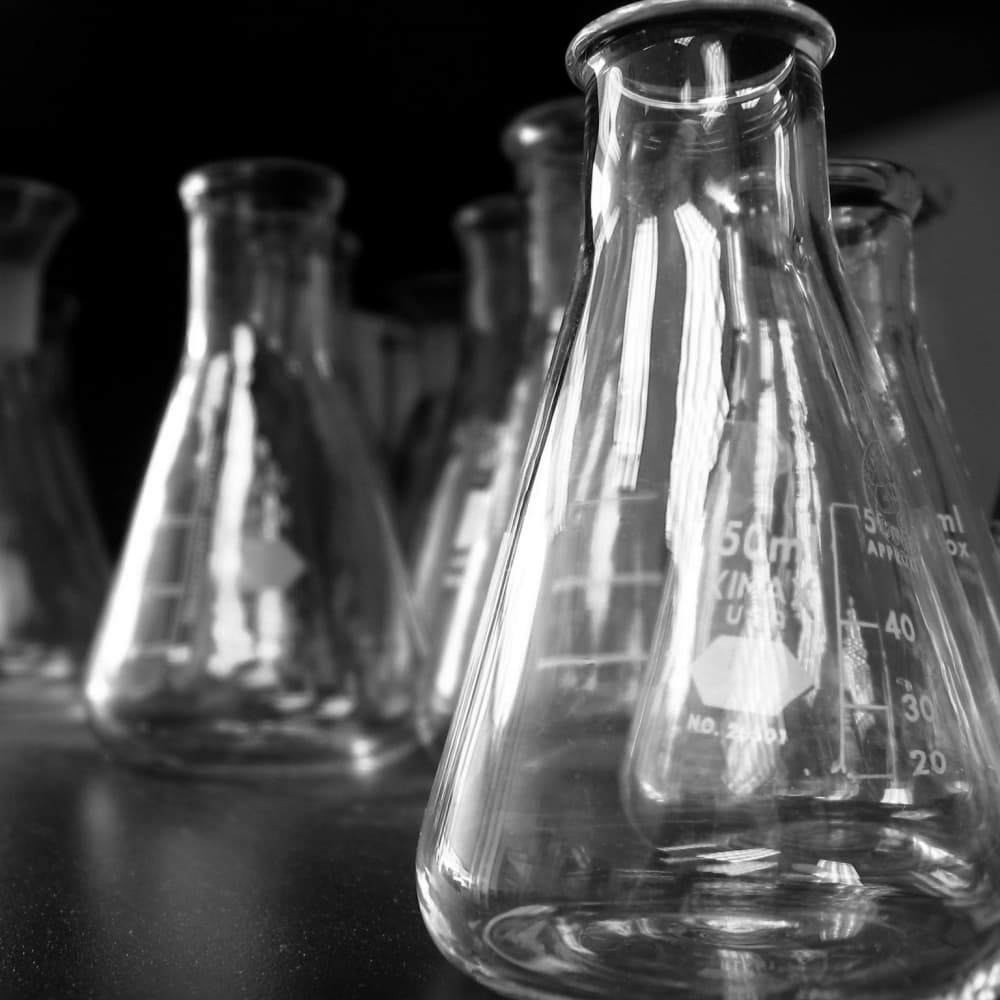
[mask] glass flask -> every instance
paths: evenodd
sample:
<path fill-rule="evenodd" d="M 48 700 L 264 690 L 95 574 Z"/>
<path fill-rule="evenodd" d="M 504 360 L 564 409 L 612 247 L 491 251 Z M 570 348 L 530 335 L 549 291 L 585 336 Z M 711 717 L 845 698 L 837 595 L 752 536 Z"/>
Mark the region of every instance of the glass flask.
<path fill-rule="evenodd" d="M 511 511 L 532 414 L 512 403 L 521 365 L 526 330 L 527 278 L 524 215 L 521 201 L 514 193 L 482 197 L 459 210 L 452 221 L 464 261 L 466 285 L 464 351 L 459 373 L 461 390 L 452 427 L 449 450 L 440 465 L 414 559 L 414 589 L 417 612 L 429 645 L 426 666 L 418 688 L 416 719 L 419 738 L 435 754 L 439 753 L 454 707 L 495 559 Z"/>
<path fill-rule="evenodd" d="M 72 316 L 67 312 L 58 331 L 54 312 L 43 331 L 43 302 L 55 303 L 55 296 L 45 297 L 46 270 L 53 253 L 78 212 L 75 198 L 63 189 L 31 178 L 0 177 L 0 602 L 0 714 L 77 712 L 83 663 L 98 619 L 110 574 L 110 561 L 95 513 L 66 396 L 65 333 Z"/>
<path fill-rule="evenodd" d="M 319 164 L 283 159 L 249 159 L 214 163 L 186 175 L 179 188 L 189 227 L 189 310 L 183 360 L 160 426 L 89 664 L 85 695 L 95 731 L 119 760 L 156 770 L 218 774 L 308 773 L 373 768 L 413 749 L 412 695 L 420 647 L 405 571 L 388 508 L 349 393 L 330 363 L 331 257 L 343 187 L 340 178 Z"/>
<path fill-rule="evenodd" d="M 832 28 L 818 13 L 787 0 L 649 0 L 613 11 L 582 29 L 569 47 L 567 66 L 587 97 L 583 247 L 501 561 L 425 814 L 415 863 L 421 911 L 432 938 L 452 962 L 502 994 L 535 998 L 869 998 L 977 995 L 999 980 L 997 689 L 918 468 L 899 461 L 851 346 L 861 317 L 842 271 L 831 223 L 821 73 L 835 46 Z"/>
<path fill-rule="evenodd" d="M 530 107 L 515 117 L 503 131 L 501 145 L 515 169 L 518 190 L 523 201 L 527 264 L 528 304 L 527 333 L 517 371 L 497 433 L 501 446 L 496 453 L 489 497 L 489 531 L 481 533 L 463 556 L 465 572 L 457 588 L 451 629 L 439 641 L 440 653 L 428 661 L 426 679 L 418 694 L 418 728 L 426 745 L 438 754 L 451 721 L 468 664 L 489 581 L 509 518 L 535 414 L 540 401 L 545 377 L 571 285 L 579 246 L 581 223 L 580 200 L 584 113 L 583 100 L 577 97 L 549 101 Z"/>
<path fill-rule="evenodd" d="M 920 331 L 915 275 L 914 228 L 943 210 L 942 193 L 929 190 L 912 171 L 897 163 L 879 159 L 842 157 L 829 159 L 832 215 L 836 239 L 852 294 L 864 317 L 863 327 L 870 337 L 860 352 L 863 361 L 867 350 L 876 349 L 885 379 L 881 384 L 897 406 L 913 461 L 919 465 L 947 545 L 990 660 L 1000 672 L 1000 564 L 983 511 L 972 499 L 971 480 L 957 448 L 957 440 L 927 344 Z M 879 392 L 878 379 L 871 390 Z"/>

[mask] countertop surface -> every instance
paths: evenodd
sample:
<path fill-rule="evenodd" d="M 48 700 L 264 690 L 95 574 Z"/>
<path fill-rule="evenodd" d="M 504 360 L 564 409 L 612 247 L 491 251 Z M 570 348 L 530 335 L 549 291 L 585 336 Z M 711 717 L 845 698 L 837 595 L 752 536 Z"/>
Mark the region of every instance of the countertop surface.
<path fill-rule="evenodd" d="M 403 1000 L 488 1000 L 495 995 L 452 968 L 438 952 L 422 923 L 415 892 L 414 857 L 420 822 L 434 772 L 430 759 L 419 753 L 373 776 L 290 781 L 233 782 L 160 778 L 111 763 L 79 719 L 3 720 L 0 757 L 0 997 L 7 998 L 251 998 L 399 998 Z"/>

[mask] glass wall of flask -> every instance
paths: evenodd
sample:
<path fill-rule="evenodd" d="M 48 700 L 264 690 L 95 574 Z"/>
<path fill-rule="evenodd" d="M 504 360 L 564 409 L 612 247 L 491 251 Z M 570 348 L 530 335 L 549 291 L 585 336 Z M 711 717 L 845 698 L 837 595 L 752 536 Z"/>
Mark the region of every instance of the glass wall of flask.
<path fill-rule="evenodd" d="M 437 477 L 449 451 L 452 427 L 457 417 L 462 386 L 461 375 L 467 331 L 463 318 L 465 278 L 460 269 L 413 273 L 393 283 L 388 292 L 389 315 L 394 322 L 385 330 L 386 399 L 391 411 L 387 422 L 392 429 L 390 464 L 391 481 L 397 504 L 397 522 L 404 550 L 412 565 L 427 512 L 437 485 Z"/>
<path fill-rule="evenodd" d="M 0 177 L 0 715 L 77 712 L 83 664 L 98 618 L 110 574 L 109 558 L 92 503 L 63 382 L 66 328 L 55 331 L 51 337 L 43 337 L 43 305 L 56 299 L 45 297 L 48 263 L 78 211 L 74 197 L 60 188 L 29 178 Z M 71 324 L 72 312 L 60 321 Z"/>
<path fill-rule="evenodd" d="M 832 216 L 840 254 L 855 303 L 861 310 L 867 335 L 858 352 L 874 393 L 897 407 L 905 438 L 911 461 L 919 466 L 976 625 L 986 648 L 988 661 L 1000 671 L 1000 564 L 982 508 L 973 500 L 970 478 L 957 448 L 957 440 L 928 346 L 920 330 L 913 229 L 944 209 L 944 205 L 926 192 L 918 177 L 902 165 L 882 160 L 859 158 L 832 158 L 829 164 Z M 882 364 L 878 368 L 866 362 L 873 348 Z"/>
<path fill-rule="evenodd" d="M 500 418 L 491 434 L 496 443 L 476 460 L 481 467 L 488 460 L 491 470 L 482 478 L 489 489 L 482 497 L 480 520 L 485 526 L 462 551 L 463 571 L 454 584 L 454 608 L 444 633 L 438 639 L 438 655 L 429 657 L 426 679 L 418 696 L 418 725 L 425 744 L 438 754 L 452 718 L 471 656 L 488 585 L 505 536 L 535 415 L 541 400 L 545 377 L 570 288 L 581 236 L 580 196 L 583 143 L 583 101 L 579 98 L 551 100 L 526 109 L 507 125 L 502 134 L 502 148 L 515 170 L 517 187 L 523 206 L 523 251 L 526 255 L 527 310 L 517 366 Z M 511 290 L 503 285 L 520 285 L 523 276 L 516 273 L 496 282 L 495 295 L 510 303 Z M 518 259 L 511 256 L 507 267 L 520 270 Z"/>
<path fill-rule="evenodd" d="M 373 467 L 350 395 L 331 363 L 331 257 L 343 182 L 323 166 L 289 160 L 244 160 L 212 164 L 185 177 L 179 191 L 189 221 L 189 311 L 183 360 L 160 426 L 89 665 L 85 694 L 95 731 L 119 759 L 150 768 L 227 774 L 371 768 L 412 749 L 412 691 L 420 649 L 403 562 L 382 488 Z"/>
<path fill-rule="evenodd" d="M 831 224 L 820 73 L 835 47 L 831 26 L 808 7 L 772 0 L 736 4 L 653 0 L 608 14 L 579 32 L 566 56 L 571 74 L 588 95 L 584 245 L 505 549 L 427 808 L 416 859 L 423 920 L 449 960 L 504 995 L 530 997 L 916 997 L 966 994 L 988 980 L 1000 940 L 998 877 L 997 687 L 920 469 L 898 460 L 879 400 L 871 396 L 854 351 L 862 316 L 851 299 Z"/>
<path fill-rule="evenodd" d="M 464 263 L 465 294 L 463 352 L 459 370 L 460 390 L 451 427 L 449 447 L 437 469 L 434 489 L 421 527 L 414 565 L 415 602 L 428 644 L 427 668 L 419 686 L 416 721 L 422 742 L 436 754 L 450 722 L 494 564 L 512 507 L 529 423 L 521 412 L 511 413 L 512 393 L 520 372 L 526 337 L 526 266 L 524 217 L 520 199 L 512 194 L 496 194 L 463 206 L 452 220 Z"/>

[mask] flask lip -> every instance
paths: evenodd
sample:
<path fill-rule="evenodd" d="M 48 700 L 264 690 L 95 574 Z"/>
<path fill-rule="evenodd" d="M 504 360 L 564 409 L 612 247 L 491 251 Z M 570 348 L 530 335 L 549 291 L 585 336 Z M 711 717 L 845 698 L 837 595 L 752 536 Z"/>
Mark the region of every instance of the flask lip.
<path fill-rule="evenodd" d="M 221 206 L 234 205 L 262 211 L 281 212 L 338 212 L 345 196 L 345 185 L 341 176 L 326 166 L 312 161 L 281 157 L 229 159 L 207 163 L 186 173 L 179 182 L 179 196 L 186 210 L 192 211 L 217 203 Z"/>
<path fill-rule="evenodd" d="M 68 190 L 39 179 L 15 175 L 0 175 L 0 225 L 7 227 L 13 226 L 28 227 L 37 225 L 56 224 L 61 227 L 67 226 L 78 216 L 79 208 L 77 200 Z"/>
<path fill-rule="evenodd" d="M 495 230 L 517 228 L 523 223 L 524 217 L 522 202 L 515 194 L 504 192 L 485 195 L 460 207 L 455 213 L 452 220 L 454 230 L 460 234 L 473 229 L 482 230 Z"/>
<path fill-rule="evenodd" d="M 851 156 L 853 157 L 829 157 L 828 166 L 831 206 L 834 210 L 861 207 L 878 208 L 904 215 L 914 224 L 921 217 L 924 203 L 924 190 L 916 175 L 908 168 L 891 160 Z"/>
<path fill-rule="evenodd" d="M 585 123 L 585 102 L 579 94 L 568 97 L 553 99 L 527 108 L 511 120 L 502 133 L 501 148 L 507 157 L 514 160 L 530 154 L 550 155 L 556 157 L 571 157 L 578 160 L 583 154 Z"/>
<path fill-rule="evenodd" d="M 63 234 L 76 219 L 79 213 L 79 205 L 74 195 L 64 188 L 38 179 L 14 175 L 1 175 L 0 180 L 0 257 L 9 261 L 18 260 L 24 263 L 37 263 L 45 260 Z"/>
<path fill-rule="evenodd" d="M 565 62 L 571 80 L 581 89 L 585 89 L 588 61 L 596 51 L 639 28 L 681 18 L 688 24 L 695 20 L 766 24 L 793 47 L 807 56 L 821 69 L 830 61 L 836 46 L 835 34 L 829 21 L 815 10 L 794 0 L 638 0 L 595 19 L 578 32 L 567 48 Z"/>

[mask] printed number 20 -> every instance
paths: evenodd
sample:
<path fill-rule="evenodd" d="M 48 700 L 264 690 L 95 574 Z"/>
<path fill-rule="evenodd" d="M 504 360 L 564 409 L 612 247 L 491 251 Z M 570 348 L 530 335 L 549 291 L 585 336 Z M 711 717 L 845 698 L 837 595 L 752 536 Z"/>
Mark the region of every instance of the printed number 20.
<path fill-rule="evenodd" d="M 928 753 L 922 750 L 910 750 L 909 757 L 916 762 L 913 772 L 914 775 L 926 775 L 932 773 L 940 775 L 946 771 L 947 763 L 944 754 L 939 750 L 933 750 Z"/>

